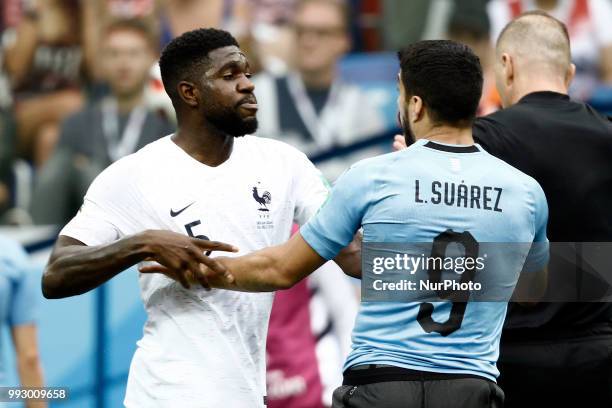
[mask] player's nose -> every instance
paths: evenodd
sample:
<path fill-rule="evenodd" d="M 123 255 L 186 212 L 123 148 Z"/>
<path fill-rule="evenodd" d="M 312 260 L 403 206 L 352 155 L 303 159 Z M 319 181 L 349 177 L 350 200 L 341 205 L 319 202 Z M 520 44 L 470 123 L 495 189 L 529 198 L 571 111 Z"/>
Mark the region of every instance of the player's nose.
<path fill-rule="evenodd" d="M 243 75 L 238 83 L 238 91 L 242 93 L 251 93 L 254 91 L 255 87 L 254 83 L 245 75 Z"/>

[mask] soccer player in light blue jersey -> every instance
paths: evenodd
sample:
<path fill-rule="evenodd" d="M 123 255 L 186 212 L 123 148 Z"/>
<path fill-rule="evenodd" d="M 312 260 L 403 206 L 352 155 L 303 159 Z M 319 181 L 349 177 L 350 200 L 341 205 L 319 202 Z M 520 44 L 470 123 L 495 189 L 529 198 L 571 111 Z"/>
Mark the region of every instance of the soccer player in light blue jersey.
<path fill-rule="evenodd" d="M 38 350 L 36 317 L 38 308 L 40 285 L 40 279 L 38 274 L 32 273 L 26 252 L 19 244 L 5 237 L 0 234 L 0 328 L 9 327 L 15 353 L 15 361 L 21 387 L 40 387 L 44 386 L 41 363 Z M 3 349 L 8 345 L 3 345 L 0 337 L 0 386 L 8 386 L 5 372 L 10 368 L 2 361 Z M 49 405 L 43 401 L 27 401 L 24 408 L 45 408 Z M 0 392 L 0 408 L 8 408 L 15 405 L 7 401 L 8 394 Z"/>
<path fill-rule="evenodd" d="M 471 255 L 490 265 L 486 272 L 477 272 L 474 264 L 461 277 L 477 279 L 481 275 L 501 289 L 505 297 L 469 302 L 469 291 L 435 292 L 441 297 L 424 301 L 370 300 L 365 291 L 353 334 L 352 350 L 345 364 L 344 383 L 334 394 L 334 407 L 437 407 L 470 408 L 503 406 L 503 393 L 496 383 L 500 335 L 509 299 L 523 272 L 528 278 L 528 289 L 543 289 L 549 247 L 546 236 L 547 204 L 543 191 L 535 180 L 487 153 L 473 141 L 471 129 L 482 90 L 482 70 L 478 59 L 467 46 L 448 41 L 424 41 L 413 44 L 400 52 L 399 97 L 399 114 L 405 135 L 413 144 L 405 150 L 361 161 L 350 168 L 337 182 L 326 204 L 298 233 L 284 245 L 269 248 L 238 258 L 215 258 L 229 271 L 223 276 L 207 271 L 212 286 L 243 291 L 267 291 L 290 287 L 337 254 L 351 242 L 355 233 L 362 227 L 364 250 L 368 244 L 429 243 L 443 255 L 451 242 L 465 247 L 465 257 Z M 481 252 L 485 243 L 490 243 L 492 256 L 485 262 Z M 442 274 L 441 267 L 427 267 L 426 275 Z M 142 272 L 171 272 L 155 266 L 147 266 Z M 512 246 L 528 244 L 523 253 Z M 364 268 L 364 282 L 368 271 Z"/>

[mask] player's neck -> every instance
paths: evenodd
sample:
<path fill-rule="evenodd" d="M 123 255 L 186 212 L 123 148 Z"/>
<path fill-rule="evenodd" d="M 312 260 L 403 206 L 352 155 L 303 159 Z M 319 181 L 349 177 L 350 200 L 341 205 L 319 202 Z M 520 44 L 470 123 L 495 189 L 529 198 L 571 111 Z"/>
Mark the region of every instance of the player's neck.
<path fill-rule="evenodd" d="M 438 126 L 431 129 L 421 137 L 418 139 L 425 139 L 436 142 L 447 144 L 466 145 L 470 145 L 474 144 L 471 127 L 459 128 L 448 126 Z"/>
<path fill-rule="evenodd" d="M 536 92 L 544 92 L 542 91 L 554 92 L 562 94 L 568 94 L 568 89 L 565 83 L 561 80 L 545 79 L 537 80 L 527 81 L 519 86 L 514 93 L 512 100 L 512 104 L 514 104 L 521 100 L 526 95 Z"/>
<path fill-rule="evenodd" d="M 179 124 L 179 129 L 171 139 L 188 154 L 196 160 L 208 166 L 213 167 L 219 166 L 229 159 L 233 149 L 234 137 L 221 132 L 205 124 L 200 124 L 200 126 L 188 126 L 184 124 Z"/>

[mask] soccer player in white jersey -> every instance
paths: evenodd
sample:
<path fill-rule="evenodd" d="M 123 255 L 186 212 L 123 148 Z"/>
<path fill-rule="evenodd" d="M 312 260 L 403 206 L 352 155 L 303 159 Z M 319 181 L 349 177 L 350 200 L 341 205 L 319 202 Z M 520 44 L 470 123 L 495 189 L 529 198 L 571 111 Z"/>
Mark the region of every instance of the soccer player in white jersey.
<path fill-rule="evenodd" d="M 152 143 L 110 166 L 91 185 L 80 211 L 61 232 L 43 278 L 43 293 L 48 298 L 59 298 L 81 294 L 95 288 L 130 266 L 150 259 L 173 270 L 172 276 L 145 273 L 139 276 L 141 292 L 148 318 L 130 369 L 125 400 L 125 407 L 262 408 L 265 403 L 265 342 L 272 295 L 232 292 L 190 286 L 189 282 L 207 283 L 200 267 L 203 263 L 223 274 L 222 266 L 203 252 L 213 250 L 232 251 L 235 247 L 215 241 L 232 242 L 242 254 L 287 241 L 293 221 L 302 224 L 325 202 L 328 192 L 320 173 L 303 154 L 282 142 L 243 135 L 255 132 L 257 104 L 247 59 L 230 33 L 214 29 L 200 29 L 186 33 L 172 41 L 163 52 L 160 61 L 163 82 L 177 113 L 179 132 Z"/>

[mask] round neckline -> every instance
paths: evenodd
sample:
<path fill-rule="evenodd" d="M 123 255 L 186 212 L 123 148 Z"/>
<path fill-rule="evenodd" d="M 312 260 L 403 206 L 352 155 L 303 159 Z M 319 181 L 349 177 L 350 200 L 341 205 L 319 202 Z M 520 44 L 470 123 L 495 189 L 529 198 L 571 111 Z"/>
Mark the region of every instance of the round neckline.
<path fill-rule="evenodd" d="M 167 136 L 167 142 L 171 144 L 174 150 L 181 156 L 185 157 L 187 160 L 189 162 L 200 169 L 204 169 L 208 171 L 220 171 L 226 168 L 231 166 L 240 150 L 241 143 L 239 141 L 240 138 L 235 138 L 230 156 L 224 162 L 217 166 L 210 166 L 197 160 L 189 154 L 172 139 L 173 134 Z"/>
<path fill-rule="evenodd" d="M 478 153 L 483 151 L 481 147 L 478 143 L 468 144 L 470 145 L 462 144 L 452 144 L 429 140 L 430 139 L 420 139 L 413 143 L 434 150 L 450 153 Z"/>

